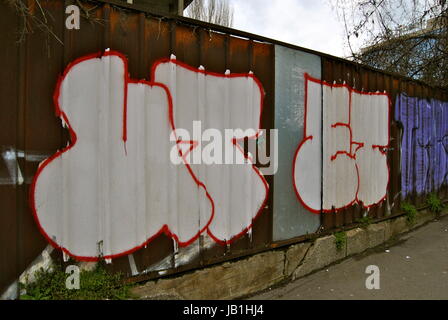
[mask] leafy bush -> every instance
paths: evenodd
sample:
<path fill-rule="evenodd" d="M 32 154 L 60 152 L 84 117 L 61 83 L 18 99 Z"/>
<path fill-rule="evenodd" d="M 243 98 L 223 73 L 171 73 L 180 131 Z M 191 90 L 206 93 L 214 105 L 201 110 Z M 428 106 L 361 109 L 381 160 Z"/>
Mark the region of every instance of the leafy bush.
<path fill-rule="evenodd" d="M 403 202 L 401 205 L 401 209 L 403 210 L 406 215 L 408 223 L 412 225 L 413 224 L 415 223 L 416 217 L 418 212 L 414 205 L 411 204 L 407 202 Z"/>
<path fill-rule="evenodd" d="M 434 193 L 430 193 L 427 198 L 426 201 L 429 207 L 429 210 L 434 213 L 438 214 L 439 213 L 444 209 L 444 205 L 437 195 Z"/>
<path fill-rule="evenodd" d="M 336 248 L 338 250 L 344 249 L 343 248 L 346 242 L 346 233 L 343 231 L 338 232 L 334 233 L 335 238 L 335 242 Z"/>
<path fill-rule="evenodd" d="M 61 265 L 55 265 L 52 270 L 47 270 L 41 269 L 36 274 L 35 281 L 21 285 L 26 292 L 20 299 L 43 300 L 91 300 L 114 299 L 125 299 L 129 298 L 129 286 L 123 285 L 122 281 L 123 277 L 122 274 L 111 274 L 107 272 L 102 264 L 98 263 L 95 269 L 90 271 L 84 270 L 80 272 L 80 289 L 66 289 L 66 280 L 69 274 L 65 273 Z"/>

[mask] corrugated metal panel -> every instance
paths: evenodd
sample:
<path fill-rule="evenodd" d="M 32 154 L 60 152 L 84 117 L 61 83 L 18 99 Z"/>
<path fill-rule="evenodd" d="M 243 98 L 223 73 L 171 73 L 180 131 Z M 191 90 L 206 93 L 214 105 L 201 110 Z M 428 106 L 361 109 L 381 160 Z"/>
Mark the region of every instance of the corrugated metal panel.
<path fill-rule="evenodd" d="M 0 125 L 1 129 L 0 140 L 1 151 L 0 174 L 0 242 L 2 249 L 0 252 L 0 288 L 3 289 L 13 281 L 20 271 L 18 245 L 19 236 L 18 231 L 18 219 L 19 215 L 18 204 L 18 194 L 19 189 L 16 185 L 18 178 L 17 166 L 14 160 L 17 156 L 16 150 L 18 113 L 18 101 L 19 91 L 17 74 L 19 63 L 19 47 L 15 45 L 16 39 L 12 33 L 2 32 L 0 35 L 0 40 L 4 47 L 0 52 L 0 61 L 8 61 L 8 63 L 2 63 L 2 71 L 0 75 Z M 2 8 L 2 19 L 0 19 L 0 25 L 4 31 L 12 27 L 16 28 L 20 21 L 11 8 Z M 11 159 L 10 163 L 5 162 L 5 152 L 11 152 Z"/>
<path fill-rule="evenodd" d="M 308 211 L 298 200 L 293 188 L 291 188 L 294 157 L 297 148 L 303 138 L 305 113 L 304 105 L 305 97 L 305 73 L 317 78 L 321 78 L 321 57 L 280 46 L 275 46 L 275 68 L 276 94 L 275 127 L 278 131 L 278 169 L 274 179 L 275 186 L 274 199 L 274 241 L 285 240 L 315 232 L 320 227 L 320 216 Z M 315 162 L 313 165 L 318 166 Z"/>

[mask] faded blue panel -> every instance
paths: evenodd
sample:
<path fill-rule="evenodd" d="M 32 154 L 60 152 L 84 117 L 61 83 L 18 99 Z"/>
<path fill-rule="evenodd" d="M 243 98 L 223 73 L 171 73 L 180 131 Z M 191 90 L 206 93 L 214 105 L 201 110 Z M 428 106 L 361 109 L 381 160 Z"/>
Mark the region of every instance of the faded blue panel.
<path fill-rule="evenodd" d="M 280 46 L 275 46 L 275 127 L 278 131 L 278 170 L 274 177 L 273 237 L 275 241 L 284 240 L 315 232 L 320 227 L 320 216 L 306 210 L 299 202 L 294 190 L 292 172 L 292 168 L 295 151 L 303 138 L 304 122 L 304 100 L 305 96 L 304 73 L 307 73 L 313 77 L 321 79 L 321 60 L 319 56 L 314 55 Z"/>
<path fill-rule="evenodd" d="M 438 190 L 443 185 L 448 184 L 448 103 L 433 99 L 429 100 L 414 97 L 410 97 L 405 94 L 401 94 L 397 96 L 395 106 L 395 119 L 401 123 L 403 127 L 403 135 L 401 145 L 401 161 L 402 195 L 403 198 L 415 192 L 420 195 Z"/>

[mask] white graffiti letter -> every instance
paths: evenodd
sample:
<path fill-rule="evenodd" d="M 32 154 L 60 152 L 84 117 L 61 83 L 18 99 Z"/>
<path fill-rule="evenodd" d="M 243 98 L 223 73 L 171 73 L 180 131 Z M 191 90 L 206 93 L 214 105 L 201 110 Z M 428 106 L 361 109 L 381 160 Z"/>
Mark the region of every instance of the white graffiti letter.
<path fill-rule="evenodd" d="M 173 101 L 173 110 L 175 127 L 182 127 L 193 133 L 193 125 L 200 120 L 202 130 L 215 129 L 225 133 L 223 144 L 225 160 L 223 165 L 215 164 L 208 165 L 191 163 L 191 167 L 196 176 L 203 181 L 213 200 L 214 206 L 214 217 L 208 228 L 208 234 L 216 241 L 220 243 L 228 243 L 249 230 L 253 221 L 262 210 L 267 196 L 268 186 L 263 176 L 258 169 L 253 166 L 250 160 L 245 161 L 245 156 L 239 142 L 245 138 L 255 138 L 259 129 L 264 91 L 259 81 L 250 73 L 246 75 L 233 75 L 228 72 L 222 75 L 207 72 L 202 69 L 193 68 L 185 65 L 173 58 L 160 61 L 154 67 L 154 81 L 166 84 L 170 91 Z M 180 141 L 179 143 L 194 146 L 192 153 L 201 156 L 200 149 L 195 147 L 201 142 L 194 139 L 191 141 Z M 236 157 L 236 163 L 246 163 L 238 165 L 228 160 L 234 153 Z"/>
<path fill-rule="evenodd" d="M 305 129 L 304 138 L 297 150 L 294 160 L 294 171 L 293 176 L 295 189 L 299 199 L 306 208 L 314 213 L 336 211 L 350 206 L 356 202 L 367 208 L 379 203 L 385 199 L 389 176 L 386 152 L 389 141 L 389 98 L 386 94 L 361 92 L 357 91 L 346 85 L 332 85 L 305 75 L 306 89 L 305 114 Z"/>
<path fill-rule="evenodd" d="M 169 94 L 162 85 L 129 79 L 126 59 L 119 53 L 107 51 L 101 55 L 83 57 L 70 64 L 55 92 L 58 114 L 68 125 L 72 138 L 69 146 L 43 162 L 40 166 L 31 189 L 32 206 L 41 230 L 48 241 L 79 260 L 93 260 L 101 256 L 107 260 L 136 251 L 162 232 L 170 236 L 181 246 L 185 246 L 196 240 L 207 227 L 213 215 L 212 202 L 204 186 L 185 165 L 174 165 L 170 158 L 172 147 L 177 142 L 170 142 L 170 136 L 174 128 L 170 122 L 170 105 Z"/>

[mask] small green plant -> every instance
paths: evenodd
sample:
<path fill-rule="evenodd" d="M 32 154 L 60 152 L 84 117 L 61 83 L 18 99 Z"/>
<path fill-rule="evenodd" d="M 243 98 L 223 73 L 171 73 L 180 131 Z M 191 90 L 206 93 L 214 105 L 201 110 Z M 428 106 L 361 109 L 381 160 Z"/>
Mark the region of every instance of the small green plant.
<path fill-rule="evenodd" d="M 405 213 L 407 218 L 407 222 L 412 225 L 414 224 L 417 216 L 417 210 L 414 205 L 411 204 L 407 202 L 403 202 L 401 205 L 401 208 L 404 212 Z"/>
<path fill-rule="evenodd" d="M 344 231 L 341 231 L 334 233 L 335 238 L 335 242 L 336 248 L 338 251 L 342 249 L 343 249 L 344 246 L 346 242 L 346 232 Z"/>
<path fill-rule="evenodd" d="M 434 193 L 430 193 L 427 198 L 426 201 L 429 207 L 429 210 L 434 213 L 438 214 L 444 209 L 444 205 L 437 195 Z"/>
<path fill-rule="evenodd" d="M 90 271 L 84 270 L 80 272 L 80 289 L 66 289 L 66 280 L 68 276 L 60 265 L 55 265 L 52 270 L 38 270 L 34 281 L 30 283 L 22 284 L 22 288 L 27 292 L 19 298 L 21 299 L 34 300 L 94 300 L 113 299 L 115 300 L 126 299 L 130 297 L 129 290 L 129 286 L 123 285 L 122 281 L 123 277 L 122 274 L 111 274 L 106 271 L 102 263 L 98 263 L 95 269 Z"/>
<path fill-rule="evenodd" d="M 367 215 L 363 217 L 357 220 L 357 221 L 360 225 L 363 228 L 367 228 L 373 221 L 373 220 L 369 215 L 368 217 Z"/>

